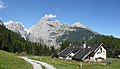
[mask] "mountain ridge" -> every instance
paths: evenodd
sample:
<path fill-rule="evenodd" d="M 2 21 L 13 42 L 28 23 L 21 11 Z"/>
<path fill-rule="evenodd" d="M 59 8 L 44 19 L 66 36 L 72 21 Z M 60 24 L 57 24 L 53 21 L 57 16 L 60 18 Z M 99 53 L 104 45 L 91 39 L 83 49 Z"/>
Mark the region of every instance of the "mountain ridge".
<path fill-rule="evenodd" d="M 6 22 L 4 23 L 6 27 L 14 32 L 15 32 L 25 39 L 33 42 L 39 42 L 43 44 L 46 44 L 48 46 L 53 46 L 58 47 L 60 46 L 60 42 L 58 42 L 59 40 L 57 39 L 62 39 L 59 41 L 63 41 L 63 40 L 67 38 L 63 36 L 66 34 L 72 35 L 71 34 L 71 32 L 74 32 L 74 35 L 79 36 L 80 36 L 81 37 L 78 38 L 83 40 L 83 38 L 85 38 L 89 36 L 89 37 L 95 35 L 99 35 L 99 34 L 93 31 L 84 25 L 79 22 L 76 23 L 71 26 L 65 25 L 66 24 L 62 24 L 57 20 L 50 20 L 50 18 L 53 18 L 49 16 L 51 15 L 47 15 L 43 17 L 32 27 L 28 28 L 29 29 L 24 28 L 23 24 L 20 22 L 21 23 L 12 21 L 9 22 Z M 87 30 L 88 33 L 88 30 L 91 34 L 92 32 L 92 35 L 90 35 L 86 33 L 82 32 L 81 34 L 80 30 Z M 71 38 L 72 37 L 68 37 L 67 39 Z M 85 34 L 87 36 L 84 36 Z M 79 35 L 84 35 L 82 36 Z"/>

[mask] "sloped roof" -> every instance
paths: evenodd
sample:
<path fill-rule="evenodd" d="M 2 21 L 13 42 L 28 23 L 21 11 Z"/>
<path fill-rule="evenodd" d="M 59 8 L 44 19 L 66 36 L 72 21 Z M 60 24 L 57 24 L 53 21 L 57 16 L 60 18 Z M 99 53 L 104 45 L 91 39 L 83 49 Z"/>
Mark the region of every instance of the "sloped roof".
<path fill-rule="evenodd" d="M 89 48 L 87 47 L 81 51 L 80 51 L 73 56 L 72 59 L 75 60 L 81 61 L 85 59 L 90 53 L 95 52 L 98 50 L 101 45 L 97 44 L 95 45 L 94 45 Z"/>
<path fill-rule="evenodd" d="M 85 48 L 84 49 L 82 45 L 80 46 L 69 46 L 59 53 L 59 56 L 63 57 L 67 57 L 69 54 L 75 50 L 76 50 L 76 52 L 74 56 L 72 58 L 73 60 L 82 61 L 90 54 L 93 52 L 95 52 L 101 47 L 99 46 L 103 46 L 103 44 L 99 45 L 100 44 L 96 44 L 94 45 L 90 45 L 88 48 L 88 46 Z"/>
<path fill-rule="evenodd" d="M 71 46 L 69 46 L 66 48 L 58 54 L 58 55 L 62 57 L 66 57 L 68 53 L 69 55 L 69 53 L 73 51 L 72 50 Z"/>
<path fill-rule="evenodd" d="M 62 57 L 66 57 L 72 52 L 76 50 L 77 51 L 82 49 L 81 46 L 80 46 L 72 45 L 74 46 L 69 46 L 59 53 L 58 55 Z"/>

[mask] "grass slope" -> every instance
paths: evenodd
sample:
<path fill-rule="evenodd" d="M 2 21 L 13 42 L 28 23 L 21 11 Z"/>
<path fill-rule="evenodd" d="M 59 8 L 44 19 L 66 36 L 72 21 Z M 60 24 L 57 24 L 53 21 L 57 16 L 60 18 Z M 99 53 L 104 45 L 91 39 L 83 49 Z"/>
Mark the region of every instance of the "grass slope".
<path fill-rule="evenodd" d="M 40 56 L 38 57 L 29 57 L 32 59 L 39 60 L 37 61 L 42 61 L 48 63 L 52 65 L 58 69 L 80 69 L 79 64 L 80 66 L 80 62 L 77 62 L 68 60 L 54 59 L 54 61 L 51 57 L 47 56 Z M 99 63 L 92 63 L 94 64 L 90 63 L 83 63 L 83 68 L 81 69 L 120 69 L 120 59 L 115 59 L 111 58 L 113 59 L 108 59 L 112 61 L 112 64 L 110 65 L 103 65 Z"/>
<path fill-rule="evenodd" d="M 0 50 L 0 69 L 32 69 L 33 68 L 31 64 L 25 61 L 14 54 L 3 51 Z"/>

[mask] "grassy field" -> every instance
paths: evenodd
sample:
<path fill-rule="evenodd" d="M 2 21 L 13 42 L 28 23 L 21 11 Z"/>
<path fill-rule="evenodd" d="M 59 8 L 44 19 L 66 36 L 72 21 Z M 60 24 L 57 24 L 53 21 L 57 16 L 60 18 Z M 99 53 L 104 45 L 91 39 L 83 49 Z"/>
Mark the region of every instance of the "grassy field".
<path fill-rule="evenodd" d="M 0 69 L 32 69 L 33 68 L 31 64 L 18 57 L 14 54 L 3 51 L 0 50 Z"/>
<path fill-rule="evenodd" d="M 54 59 L 54 60 L 49 56 L 40 56 L 36 57 L 30 57 L 28 58 L 34 59 L 40 61 L 42 61 L 48 63 L 52 65 L 58 69 L 80 69 L 79 64 L 80 66 L 80 62 L 72 61 L 68 60 Z M 81 69 L 120 69 L 120 59 L 117 59 L 109 58 L 110 61 L 111 59 L 112 63 L 111 65 L 103 65 L 100 63 L 83 63 L 83 68 Z M 109 59 L 107 59 L 107 60 L 108 60 Z"/>

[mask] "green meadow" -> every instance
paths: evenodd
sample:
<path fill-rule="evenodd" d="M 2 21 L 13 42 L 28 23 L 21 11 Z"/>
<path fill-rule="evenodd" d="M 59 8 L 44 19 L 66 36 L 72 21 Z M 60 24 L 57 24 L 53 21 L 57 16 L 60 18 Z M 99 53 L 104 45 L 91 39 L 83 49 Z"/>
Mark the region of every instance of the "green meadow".
<path fill-rule="evenodd" d="M 14 54 L 10 53 L 0 50 L 0 69 L 32 69 L 33 68 L 31 64 L 25 61 L 19 57 Z"/>
<path fill-rule="evenodd" d="M 36 60 L 45 62 L 52 65 L 58 69 L 81 69 L 80 66 L 79 67 L 80 63 L 80 62 L 73 61 L 69 60 L 65 60 L 57 59 L 58 58 L 53 59 L 49 56 L 38 56 L 36 57 L 28 57 L 35 60 Z M 120 69 L 120 59 L 115 58 L 117 59 L 112 58 L 108 58 L 107 60 L 111 60 L 112 62 L 112 64 L 110 65 L 104 65 L 106 61 L 105 61 L 102 63 L 90 63 L 92 62 L 87 63 L 83 63 L 83 68 L 82 69 Z"/>
<path fill-rule="evenodd" d="M 25 61 L 14 54 L 10 53 L 0 50 L 0 69 L 31 69 L 33 68 L 31 64 Z M 79 67 L 80 63 L 80 62 L 73 61 L 69 60 L 62 60 L 57 58 L 53 59 L 49 56 L 29 56 L 29 58 L 36 60 L 45 62 L 52 65 L 58 69 L 81 69 L 80 66 Z M 105 61 L 102 63 L 90 63 L 92 62 L 87 63 L 83 63 L 83 67 L 82 69 L 120 69 L 120 59 L 114 58 L 109 58 L 106 60 L 110 60 L 113 62 L 109 65 L 103 65 L 107 62 Z M 44 69 L 44 67 L 42 68 Z"/>

